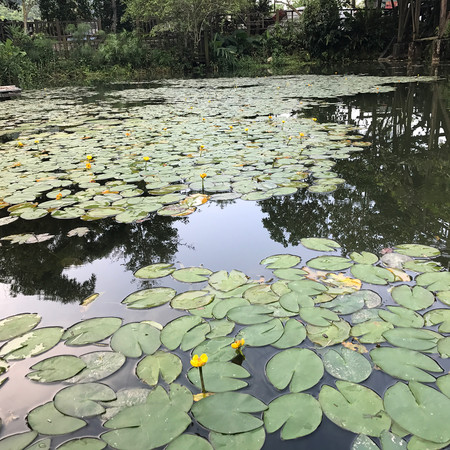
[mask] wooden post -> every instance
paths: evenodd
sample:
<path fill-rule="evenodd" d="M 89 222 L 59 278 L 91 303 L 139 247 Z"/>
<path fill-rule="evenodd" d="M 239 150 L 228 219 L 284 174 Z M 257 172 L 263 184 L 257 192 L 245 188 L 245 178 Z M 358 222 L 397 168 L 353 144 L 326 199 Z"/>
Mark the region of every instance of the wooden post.
<path fill-rule="evenodd" d="M 441 0 L 440 16 L 439 25 L 439 33 L 438 35 L 441 39 L 445 32 L 448 19 L 447 9 L 448 7 L 448 0 Z"/>
<path fill-rule="evenodd" d="M 413 33 L 412 38 L 413 42 L 419 38 L 419 25 L 420 13 L 421 1 L 419 0 L 412 0 L 411 3 L 411 7 L 412 15 L 411 13 L 412 23 L 412 27 Z"/>

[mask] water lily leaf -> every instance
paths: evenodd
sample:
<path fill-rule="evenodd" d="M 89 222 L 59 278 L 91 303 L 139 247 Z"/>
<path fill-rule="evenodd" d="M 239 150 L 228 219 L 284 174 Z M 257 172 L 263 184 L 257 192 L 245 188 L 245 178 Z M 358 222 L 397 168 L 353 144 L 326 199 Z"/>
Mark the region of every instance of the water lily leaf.
<path fill-rule="evenodd" d="M 168 323 L 164 328 L 161 333 L 160 339 L 163 345 L 170 350 L 173 350 L 179 347 L 186 333 L 193 328 L 202 323 L 202 318 L 195 316 L 182 316 Z"/>
<path fill-rule="evenodd" d="M 126 297 L 122 302 L 122 303 L 126 304 L 128 308 L 133 309 L 146 309 L 156 307 L 164 304 L 170 301 L 174 298 L 176 294 L 175 290 L 171 288 L 161 287 L 146 289 L 135 292 Z"/>
<path fill-rule="evenodd" d="M 195 347 L 205 340 L 207 335 L 211 329 L 209 323 L 202 323 L 187 331 L 183 337 L 180 346 L 181 350 L 186 351 L 191 349 Z"/>
<path fill-rule="evenodd" d="M 355 439 L 352 444 L 351 450 L 379 450 L 379 448 L 368 436 L 360 434 Z"/>
<path fill-rule="evenodd" d="M 434 297 L 432 293 L 422 287 L 418 286 L 411 287 L 406 285 L 401 285 L 393 288 L 391 292 L 392 297 L 396 303 L 409 309 L 415 310 L 419 310 L 427 308 L 432 305 L 434 301 Z"/>
<path fill-rule="evenodd" d="M 305 238 L 300 241 L 303 246 L 309 249 L 319 251 L 329 252 L 341 247 L 338 243 L 330 239 L 322 238 Z"/>
<path fill-rule="evenodd" d="M 71 346 L 80 346 L 101 341 L 107 338 L 119 329 L 123 319 L 112 317 L 104 317 L 102 318 L 98 318 L 88 319 L 78 323 L 67 329 L 61 339 L 66 340 L 65 344 Z"/>
<path fill-rule="evenodd" d="M 273 312 L 268 305 L 249 305 L 245 306 L 240 306 L 230 309 L 227 314 L 228 319 L 240 324 L 244 325 L 248 325 L 264 323 L 269 321 L 273 318 L 269 315 Z"/>
<path fill-rule="evenodd" d="M 27 422 L 31 429 L 45 435 L 62 435 L 76 431 L 82 428 L 86 425 L 85 421 L 78 418 L 68 416 L 61 413 L 56 409 L 53 402 L 48 402 L 30 411 L 27 417 Z"/>
<path fill-rule="evenodd" d="M 440 264 L 434 261 L 424 260 L 411 260 L 403 263 L 403 269 L 409 270 L 420 273 L 438 272 L 443 268 Z"/>
<path fill-rule="evenodd" d="M 276 277 L 285 280 L 293 281 L 302 279 L 306 278 L 303 276 L 307 274 L 307 272 L 306 271 L 296 268 L 280 268 L 282 269 L 277 269 L 273 272 Z"/>
<path fill-rule="evenodd" d="M 359 290 L 361 291 L 350 293 L 352 294 L 341 295 L 329 302 L 322 304 L 322 307 L 331 309 L 338 314 L 351 314 L 361 309 L 365 306 L 368 308 L 373 308 L 377 306 L 381 303 L 381 297 L 376 293 L 370 290 Z"/>
<path fill-rule="evenodd" d="M 450 445 L 450 441 L 448 441 L 444 443 L 436 443 L 429 441 L 421 439 L 420 438 L 416 436 L 412 436 L 408 443 L 408 447 L 407 445 L 408 450 L 438 450 L 446 448 Z"/>
<path fill-rule="evenodd" d="M 298 320 L 294 319 L 290 319 L 286 321 L 284 327 L 284 331 L 281 337 L 271 345 L 279 349 L 285 349 L 297 346 L 306 339 L 306 329 Z"/>
<path fill-rule="evenodd" d="M 373 391 L 363 386 L 345 381 L 338 380 L 336 383 L 337 390 L 324 384 L 319 394 L 319 401 L 325 415 L 333 422 L 340 427 L 355 433 L 359 433 L 371 436 L 380 436 L 384 430 L 388 430 L 391 424 L 391 420 L 384 410 L 382 399 Z"/>
<path fill-rule="evenodd" d="M 258 413 L 267 409 L 265 404 L 251 395 L 232 392 L 220 393 L 204 398 L 192 406 L 192 412 L 196 420 L 203 426 L 211 430 L 219 433 L 228 434 L 242 433 L 260 428 L 263 424 L 262 420 L 252 415 L 251 413 Z"/>
<path fill-rule="evenodd" d="M 248 300 L 252 304 L 269 304 L 278 301 L 279 297 L 272 290 L 270 285 L 264 284 L 260 284 L 262 285 L 257 285 L 252 287 L 245 291 L 244 298 Z"/>
<path fill-rule="evenodd" d="M 238 338 L 240 339 L 244 338 L 246 345 L 253 347 L 259 347 L 272 344 L 278 340 L 282 335 L 284 331 L 282 323 L 279 319 L 275 318 L 265 323 L 251 325 L 242 329 L 238 334 Z"/>
<path fill-rule="evenodd" d="M 172 264 L 157 263 L 159 264 L 152 264 L 142 268 L 138 270 L 133 275 L 138 278 L 149 279 L 161 278 L 171 274 L 175 269 Z"/>
<path fill-rule="evenodd" d="M 323 270 L 337 271 L 346 269 L 352 266 L 354 262 L 346 258 L 332 255 L 325 256 L 321 256 L 314 258 L 310 260 L 306 263 L 309 267 L 316 269 Z"/>
<path fill-rule="evenodd" d="M 437 249 L 430 246 L 418 244 L 402 244 L 400 245 L 396 245 L 395 248 L 398 253 L 413 257 L 421 258 L 422 257 L 434 257 L 440 255 L 440 251 Z"/>
<path fill-rule="evenodd" d="M 328 288 L 320 283 L 315 281 L 306 279 L 307 280 L 300 280 L 291 282 L 287 285 L 291 290 L 307 296 L 311 295 L 312 296 L 318 295 L 328 290 Z"/>
<path fill-rule="evenodd" d="M 244 368 L 239 365 L 229 362 L 210 362 L 208 359 L 208 363 L 202 368 L 205 386 L 205 389 L 209 392 L 224 392 L 241 389 L 249 384 L 240 379 L 250 377 L 250 373 Z M 199 389 L 201 389 L 199 370 L 193 367 L 188 372 L 188 379 Z"/>
<path fill-rule="evenodd" d="M 33 238 L 33 234 L 23 233 L 25 234 L 18 234 L 6 236 L 1 238 L 0 240 L 7 240 L 11 241 L 11 243 L 23 244 L 27 242 L 30 238 Z"/>
<path fill-rule="evenodd" d="M 182 282 L 193 283 L 207 281 L 209 276 L 213 273 L 211 270 L 201 267 L 190 267 L 186 268 L 175 270 L 177 271 L 172 272 L 171 276 L 177 280 Z"/>
<path fill-rule="evenodd" d="M 16 434 L 0 439 L 0 449 L 5 450 L 10 450 L 23 449 L 27 447 L 36 437 L 38 433 L 35 431 L 27 431 L 29 432 L 20 433 Z"/>
<path fill-rule="evenodd" d="M 406 263 L 415 261 L 410 257 L 399 253 L 393 252 L 392 252 L 384 254 L 381 258 L 381 261 L 384 266 L 388 268 L 397 269 L 402 269 Z"/>
<path fill-rule="evenodd" d="M 268 433 L 273 433 L 282 427 L 281 432 L 281 438 L 284 440 L 295 439 L 310 434 L 316 430 L 320 424 L 322 419 L 322 411 L 319 402 L 311 395 L 299 393 L 294 393 L 281 396 L 272 401 L 268 406 L 268 408 L 264 413 L 264 423 Z"/>
<path fill-rule="evenodd" d="M 363 264 L 370 265 L 375 264 L 378 262 L 378 258 L 375 254 L 368 252 L 364 251 L 360 253 L 354 252 L 352 252 L 349 256 L 353 261 L 359 264 Z"/>
<path fill-rule="evenodd" d="M 377 308 L 373 308 L 375 309 L 364 309 L 357 312 L 351 315 L 351 321 L 354 325 L 368 321 L 378 320 L 379 322 L 380 318 L 379 313 L 381 310 Z"/>
<path fill-rule="evenodd" d="M 450 373 L 446 375 L 440 376 L 436 381 L 436 383 L 440 391 L 445 395 L 450 398 Z"/>
<path fill-rule="evenodd" d="M 450 291 L 442 291 L 436 293 L 437 298 L 443 303 L 449 306 L 450 306 Z"/>
<path fill-rule="evenodd" d="M 85 450 L 101 450 L 105 448 L 107 444 L 99 439 L 88 437 L 84 437 L 86 438 L 74 439 L 68 441 L 57 447 L 58 450 L 77 450 L 81 448 Z"/>
<path fill-rule="evenodd" d="M 268 379 L 277 389 L 281 390 L 285 389 L 288 385 L 291 392 L 300 392 L 308 389 L 316 385 L 322 377 L 324 372 L 322 361 L 315 353 L 307 349 L 291 348 L 278 353 L 270 359 L 266 366 L 266 374 Z"/>
<path fill-rule="evenodd" d="M 147 210 L 131 209 L 130 209 L 116 215 L 115 217 L 115 221 L 119 223 L 128 223 L 126 224 L 132 223 L 145 218 L 150 214 Z"/>
<path fill-rule="evenodd" d="M 450 418 L 450 399 L 435 389 L 412 380 L 407 387 L 404 383 L 398 382 L 387 390 L 384 397 L 384 402 L 386 410 L 393 420 L 406 430 L 422 439 L 438 443 L 443 443 L 450 440 L 450 430 L 448 426 Z"/>
<path fill-rule="evenodd" d="M 0 321 L 0 341 L 10 340 L 11 339 L 26 333 L 36 327 L 40 322 L 41 318 L 38 314 L 34 313 L 25 313 L 7 317 L 1 320 Z"/>
<path fill-rule="evenodd" d="M 299 256 L 288 254 L 277 254 L 279 255 L 274 255 L 266 258 L 261 261 L 260 260 L 260 264 L 265 265 L 269 269 L 282 269 L 291 268 L 295 266 L 300 263 L 301 259 Z"/>
<path fill-rule="evenodd" d="M 166 450 L 214 450 L 210 443 L 205 439 L 197 435 L 189 434 L 183 434 L 178 437 L 169 444 L 166 448 Z"/>
<path fill-rule="evenodd" d="M 243 433 L 231 434 L 223 434 L 214 432 L 210 432 L 209 437 L 210 442 L 213 444 L 215 450 L 240 449 L 240 448 L 248 450 L 259 450 L 263 447 L 265 439 L 265 434 L 264 427 L 261 427 L 255 430 Z"/>
<path fill-rule="evenodd" d="M 205 336 L 209 339 L 213 339 L 213 338 L 226 336 L 234 330 L 235 324 L 231 322 L 226 319 L 220 320 L 213 320 L 209 321 L 211 331 Z"/>
<path fill-rule="evenodd" d="M 187 413 L 192 404 L 192 395 L 186 388 L 173 384 L 169 394 L 159 385 L 148 395 L 146 403 L 125 408 L 103 425 L 112 430 L 101 435 L 101 438 L 113 448 L 122 449 L 129 449 L 131 441 L 134 448 L 151 449 L 159 447 L 168 443 L 184 432 L 192 421 Z"/>
<path fill-rule="evenodd" d="M 280 305 L 285 309 L 292 312 L 297 313 L 300 311 L 300 308 L 310 308 L 314 307 L 314 301 L 312 297 L 295 291 L 292 291 L 288 293 L 281 296 L 279 300 Z"/>
<path fill-rule="evenodd" d="M 203 342 L 198 346 L 192 350 L 192 354 L 196 354 L 200 355 L 204 353 L 208 355 L 208 362 L 225 361 L 229 361 L 233 359 L 236 355 L 235 350 L 231 346 L 235 339 L 231 337 L 217 337 L 219 338 L 209 339 Z"/>
<path fill-rule="evenodd" d="M 63 328 L 57 327 L 48 327 L 34 330 L 13 339 L 4 344 L 0 349 L 0 357 L 3 357 L 6 361 L 13 360 L 18 360 L 27 358 L 41 354 L 53 348 L 60 340 L 63 333 Z"/>
<path fill-rule="evenodd" d="M 35 220 L 43 217 L 47 215 L 48 211 L 44 209 L 40 208 L 27 208 L 20 214 L 20 218 L 24 219 L 25 220 Z"/>
<path fill-rule="evenodd" d="M 430 351 L 435 348 L 438 342 L 442 337 L 441 335 L 433 331 L 429 330 L 403 327 L 401 328 L 394 328 L 383 333 L 383 337 L 390 343 L 395 346 L 420 351 Z"/>
<path fill-rule="evenodd" d="M 450 291 L 450 272 L 436 272 L 434 273 L 425 273 L 420 275 L 416 278 L 416 282 L 418 286 L 426 287 L 426 289 L 432 292 L 439 291 Z"/>
<path fill-rule="evenodd" d="M 152 391 L 146 388 L 131 388 L 129 389 L 125 389 L 119 390 L 116 394 L 117 399 L 103 403 L 106 409 L 104 414 L 100 417 L 105 421 L 110 419 L 116 415 L 120 411 L 126 407 L 145 403 L 149 393 Z"/>
<path fill-rule="evenodd" d="M 247 283 L 248 277 L 242 272 L 235 270 L 233 270 L 229 273 L 223 270 L 214 273 L 209 277 L 209 283 L 214 289 L 225 292 L 228 292 L 243 285 Z"/>
<path fill-rule="evenodd" d="M 384 333 L 394 327 L 391 323 L 380 320 L 375 319 L 373 320 L 367 321 L 353 326 L 351 330 L 351 335 L 357 337 L 361 343 L 377 343 L 384 342 L 385 338 L 383 337 Z"/>
<path fill-rule="evenodd" d="M 31 372 L 26 375 L 30 380 L 46 383 L 65 380 L 74 376 L 86 367 L 86 363 L 76 356 L 68 355 L 61 355 L 59 356 L 51 357 L 39 362 L 31 367 L 32 372 Z"/>
<path fill-rule="evenodd" d="M 388 431 L 383 431 L 383 432 L 380 437 L 380 441 L 382 449 L 385 450 L 399 450 L 406 449 L 407 445 L 407 442 L 400 437 Z"/>
<path fill-rule="evenodd" d="M 372 367 L 369 361 L 364 356 L 357 352 L 344 347 L 335 347 L 337 348 L 327 350 L 322 357 L 324 366 L 326 371 L 335 378 L 355 383 L 359 383 L 367 379 L 370 375 L 372 371 Z"/>
<path fill-rule="evenodd" d="M 332 322 L 336 322 L 340 320 L 339 316 L 335 313 L 321 307 L 311 307 L 313 308 L 305 307 L 301 307 L 299 313 L 300 317 L 306 322 L 311 325 L 314 325 L 320 327 L 325 327 L 329 326 Z"/>
<path fill-rule="evenodd" d="M 397 327 L 405 327 L 422 328 L 424 325 L 424 320 L 422 316 L 414 311 L 413 310 L 397 306 L 387 306 L 387 310 L 379 310 L 378 313 L 379 317 L 386 321 L 391 323 Z"/>
<path fill-rule="evenodd" d="M 435 382 L 435 377 L 424 371 L 441 373 L 444 370 L 431 358 L 417 351 L 403 348 L 398 348 L 383 347 L 370 350 L 370 355 L 373 362 L 382 370 L 390 375 L 401 379 L 410 381 L 431 382 Z"/>
<path fill-rule="evenodd" d="M 196 290 L 192 291 L 187 291 L 181 294 L 177 295 L 172 299 L 170 304 L 172 308 L 177 309 L 186 309 L 186 310 L 198 308 L 205 306 L 212 302 L 214 299 L 214 295 L 211 295 L 208 291 L 204 290 Z"/>
<path fill-rule="evenodd" d="M 239 306 L 249 306 L 249 302 L 245 299 L 241 297 L 234 297 L 222 300 L 218 303 L 214 302 L 215 304 L 212 311 L 213 315 L 216 319 L 222 319 L 227 316 L 229 310 Z M 270 320 L 270 318 L 267 319 Z M 216 299 L 217 301 L 217 296 Z"/>
<path fill-rule="evenodd" d="M 434 310 L 427 312 L 424 316 L 426 326 L 430 326 L 434 325 L 441 324 L 438 329 L 439 332 L 444 333 L 450 333 L 450 309 L 434 309 Z"/>
<path fill-rule="evenodd" d="M 152 355 L 147 356 L 140 361 L 137 366 L 136 371 L 137 376 L 143 381 L 151 386 L 155 386 L 158 382 L 160 375 L 166 383 L 170 384 L 178 377 L 182 369 L 182 364 L 180 358 L 174 354 L 162 351 L 158 351 Z"/>
<path fill-rule="evenodd" d="M 86 383 L 78 385 L 70 386 L 59 391 L 54 398 L 54 405 L 57 410 L 63 414 L 70 416 L 82 418 L 95 416 L 101 414 L 106 410 L 98 402 L 112 401 L 116 399 L 116 394 L 109 386 L 99 383 Z"/>
<path fill-rule="evenodd" d="M 110 345 L 112 350 L 122 353 L 126 356 L 135 358 L 140 357 L 142 353 L 149 354 L 153 354 L 160 346 L 160 330 L 146 323 L 140 322 L 126 324 L 117 330 L 112 337 Z"/>
<path fill-rule="evenodd" d="M 388 270 L 384 268 L 366 264 L 355 264 L 350 268 L 352 275 L 364 282 L 372 284 L 380 285 L 384 285 L 394 281 L 394 277 L 393 273 Z"/>
<path fill-rule="evenodd" d="M 438 351 L 442 358 L 450 358 L 450 337 L 446 337 L 438 341 L 437 347 L 437 351 Z"/>
<path fill-rule="evenodd" d="M 120 369 L 126 361 L 126 357 L 120 353 L 108 351 L 99 351 L 85 354 L 80 356 L 86 365 L 86 368 L 84 369 L 75 376 L 65 381 L 69 383 L 86 383 L 100 380 L 111 375 Z"/>
<path fill-rule="evenodd" d="M 334 345 L 340 343 L 344 341 L 349 337 L 351 328 L 347 321 L 342 320 L 334 322 L 327 327 L 319 327 L 311 325 L 307 325 L 307 335 L 310 341 L 323 347 Z"/>

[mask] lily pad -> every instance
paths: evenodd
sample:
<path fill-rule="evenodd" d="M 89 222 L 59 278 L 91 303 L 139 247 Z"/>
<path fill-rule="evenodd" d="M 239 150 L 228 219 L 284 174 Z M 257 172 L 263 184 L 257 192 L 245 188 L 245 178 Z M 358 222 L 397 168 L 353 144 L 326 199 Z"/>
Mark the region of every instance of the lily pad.
<path fill-rule="evenodd" d="M 384 321 L 380 319 L 375 319 L 366 321 L 353 326 L 351 330 L 351 335 L 357 337 L 361 343 L 377 343 L 384 342 L 385 338 L 383 337 L 384 333 L 395 327 L 390 323 Z"/>
<path fill-rule="evenodd" d="M 337 390 L 324 384 L 319 394 L 319 401 L 323 411 L 328 418 L 337 425 L 354 433 L 359 433 L 371 436 L 380 436 L 383 431 L 388 430 L 391 424 L 391 420 L 384 410 L 382 399 L 373 391 L 363 386 L 345 381 L 337 381 L 336 382 Z"/>
<path fill-rule="evenodd" d="M 166 448 L 166 450 L 214 450 L 210 443 L 205 439 L 197 435 L 189 434 L 183 434 L 178 437 L 169 444 Z"/>
<path fill-rule="evenodd" d="M 427 308 L 431 306 L 434 302 L 434 297 L 432 293 L 422 287 L 418 286 L 411 287 L 406 285 L 402 285 L 393 288 L 391 292 L 392 297 L 396 303 L 409 309 L 415 310 L 419 310 Z"/>
<path fill-rule="evenodd" d="M 406 348 L 413 350 L 424 351 L 430 351 L 435 348 L 438 342 L 443 337 L 439 334 L 430 330 L 414 328 L 403 327 L 401 328 L 394 328 L 383 333 L 383 336 L 388 342 L 397 347 Z"/>
<path fill-rule="evenodd" d="M 413 257 L 421 258 L 422 257 L 434 257 L 440 255 L 440 251 L 433 247 L 425 245 L 417 244 L 402 244 L 400 245 L 396 245 L 395 248 L 398 253 Z"/>
<path fill-rule="evenodd" d="M 322 419 L 322 411 L 319 402 L 311 395 L 299 393 L 294 393 L 281 396 L 272 401 L 268 406 L 268 408 L 264 413 L 264 423 L 268 433 L 273 433 L 282 427 L 281 432 L 281 439 L 286 440 L 295 439 L 310 434 L 316 430 L 320 424 Z"/>
<path fill-rule="evenodd" d="M 173 350 L 180 346 L 184 337 L 187 332 L 198 325 L 202 323 L 201 317 L 193 316 L 182 316 L 182 317 L 175 319 L 167 324 L 162 331 L 160 336 L 162 344 L 166 346 L 169 350 Z"/>
<path fill-rule="evenodd" d="M 16 434 L 0 439 L 0 449 L 5 450 L 25 449 L 36 437 L 38 433 L 35 431 L 30 431 L 22 433 Z"/>
<path fill-rule="evenodd" d="M 152 355 L 147 356 L 140 361 L 137 366 L 136 371 L 137 376 L 143 381 L 151 386 L 155 386 L 157 384 L 160 377 L 168 384 L 172 383 L 179 375 L 182 369 L 182 364 L 180 358 L 174 354 L 162 351 L 158 351 Z"/>
<path fill-rule="evenodd" d="M 422 316 L 414 311 L 413 310 L 397 306 L 387 306 L 387 310 L 379 310 L 378 313 L 379 317 L 386 321 L 391 323 L 397 327 L 405 327 L 422 328 L 424 325 L 424 320 Z"/>
<path fill-rule="evenodd" d="M 436 272 L 432 273 L 424 273 L 420 275 L 416 278 L 416 282 L 418 286 L 426 287 L 426 289 L 432 292 L 441 291 L 450 291 L 450 272 Z"/>
<path fill-rule="evenodd" d="M 321 327 L 310 325 L 307 326 L 307 335 L 310 341 L 323 347 L 328 347 L 340 343 L 344 341 L 349 337 L 351 328 L 347 321 L 342 320 L 334 322 L 327 327 Z"/>
<path fill-rule="evenodd" d="M 209 291 L 203 290 L 195 290 L 193 291 L 187 291 L 181 294 L 175 296 L 171 301 L 171 307 L 177 309 L 186 309 L 186 310 L 198 308 L 205 306 L 212 302 L 214 299 L 214 295 L 209 294 Z"/>
<path fill-rule="evenodd" d="M 134 274 L 135 277 L 145 279 L 150 279 L 161 278 L 171 274 L 175 269 L 172 264 L 157 263 L 159 264 L 155 264 L 149 265 L 138 270 Z"/>
<path fill-rule="evenodd" d="M 265 434 L 264 427 L 261 427 L 255 430 L 247 432 L 234 434 L 223 434 L 214 432 L 210 432 L 209 437 L 210 442 L 213 444 L 215 450 L 239 449 L 254 450 L 259 450 L 263 447 L 265 439 Z"/>
<path fill-rule="evenodd" d="M 276 318 L 264 323 L 251 325 L 244 328 L 238 333 L 238 338 L 243 339 L 244 337 L 246 345 L 253 347 L 260 347 L 274 343 L 281 337 L 284 331 L 282 323 L 278 318 Z"/>
<path fill-rule="evenodd" d="M 335 378 L 355 383 L 359 383 L 367 379 L 372 372 L 372 367 L 369 361 L 361 354 L 341 346 L 326 351 L 323 356 L 323 363 L 326 371 Z"/>
<path fill-rule="evenodd" d="M 321 251 L 326 252 L 335 251 L 335 249 L 340 248 L 340 245 L 336 242 L 330 239 L 324 238 L 305 238 L 301 240 L 301 244 L 305 247 L 312 250 Z"/>
<path fill-rule="evenodd" d="M 266 374 L 268 379 L 277 389 L 281 390 L 285 389 L 288 385 L 291 392 L 300 392 L 308 389 L 316 385 L 322 377 L 324 372 L 324 368 L 321 359 L 311 350 L 305 349 L 292 348 L 283 351 L 277 354 L 268 361 L 266 368 Z"/>
<path fill-rule="evenodd" d="M 233 270 L 229 273 L 223 270 L 214 273 L 209 277 L 209 283 L 213 288 L 224 292 L 228 292 L 243 285 L 247 283 L 248 277 L 242 272 L 235 270 Z"/>
<path fill-rule="evenodd" d="M 133 293 L 126 297 L 122 302 L 122 303 L 126 304 L 128 308 L 133 309 L 147 309 L 155 307 L 160 306 L 170 301 L 174 298 L 176 294 L 175 290 L 171 288 L 161 287 L 157 287 L 155 288 L 145 289 Z"/>
<path fill-rule="evenodd" d="M 375 254 L 368 252 L 362 251 L 364 252 L 359 253 L 355 252 L 353 252 L 348 256 L 355 262 L 361 264 L 368 264 L 370 265 L 375 264 L 378 262 L 378 258 Z"/>
<path fill-rule="evenodd" d="M 81 448 L 84 450 L 101 450 L 105 448 L 107 444 L 99 439 L 88 437 L 84 437 L 86 438 L 74 439 L 68 441 L 57 447 L 58 450 L 78 450 Z"/>
<path fill-rule="evenodd" d="M 309 260 L 306 264 L 310 267 L 316 269 L 333 271 L 344 270 L 352 266 L 354 263 L 353 261 L 343 257 L 335 256 L 331 255 L 329 256 L 322 256 Z"/>
<path fill-rule="evenodd" d="M 354 276 L 362 281 L 372 284 L 381 285 L 385 285 L 389 282 L 393 282 L 395 278 L 393 273 L 388 270 L 384 268 L 371 265 L 367 264 L 356 264 L 351 267 L 351 272 Z"/>
<path fill-rule="evenodd" d="M 32 372 L 31 372 L 26 375 L 30 380 L 46 383 L 65 380 L 74 376 L 86 367 L 86 363 L 76 356 L 68 355 L 61 355 L 45 359 L 36 364 L 31 367 Z"/>
<path fill-rule="evenodd" d="M 190 267 L 188 268 L 179 269 L 171 273 L 171 276 L 178 281 L 190 283 L 194 283 L 206 281 L 208 280 L 208 278 L 213 272 L 208 269 L 201 267 Z"/>
<path fill-rule="evenodd" d="M 295 266 L 300 263 L 301 259 L 299 256 L 288 254 L 281 254 L 277 255 L 274 255 L 266 258 L 259 262 L 263 265 L 270 269 L 282 269 L 291 268 Z"/>
<path fill-rule="evenodd" d="M 137 322 L 124 325 L 115 332 L 111 339 L 111 349 L 115 351 L 123 354 L 127 357 L 131 357 L 135 358 L 140 357 L 142 353 L 149 354 L 153 354 L 160 346 L 160 330 L 144 322 Z"/>
<path fill-rule="evenodd" d="M 61 338 L 66 341 L 65 344 L 69 346 L 80 346 L 102 341 L 110 336 L 119 329 L 123 319 L 112 317 L 104 317 L 102 318 L 98 318 L 88 319 L 78 323 L 67 329 Z"/>
<path fill-rule="evenodd" d="M 242 306 L 238 306 L 229 310 L 227 314 L 228 319 L 240 324 L 247 325 L 258 324 L 267 322 L 271 320 L 270 314 L 272 313 L 272 309 L 267 305 L 247 305 Z"/>
<path fill-rule="evenodd" d="M 42 318 L 37 314 L 33 313 L 25 313 L 12 316 L 0 320 L 0 341 L 9 340 L 26 333 L 34 328 L 38 325 Z"/>
<path fill-rule="evenodd" d="M 274 347 L 281 349 L 285 349 L 297 346 L 298 345 L 303 342 L 306 337 L 306 330 L 302 323 L 295 319 L 290 319 L 285 322 L 284 329 L 282 336 L 278 340 L 271 344 Z"/>

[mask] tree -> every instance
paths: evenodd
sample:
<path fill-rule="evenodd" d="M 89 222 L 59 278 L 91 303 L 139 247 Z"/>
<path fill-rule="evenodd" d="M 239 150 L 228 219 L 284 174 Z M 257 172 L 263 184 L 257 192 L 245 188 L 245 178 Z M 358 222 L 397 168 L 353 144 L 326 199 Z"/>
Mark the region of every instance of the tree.
<path fill-rule="evenodd" d="M 124 0 L 126 7 L 126 12 L 125 16 L 137 21 L 145 21 L 155 17 L 160 21 L 155 31 L 160 30 L 169 30 L 187 34 L 191 37 L 194 45 L 194 55 L 198 55 L 200 43 L 203 32 L 207 29 L 209 24 L 213 18 L 219 15 L 236 13 L 248 8 L 250 4 L 247 0 L 167 0 L 163 1 L 157 0 Z"/>
<path fill-rule="evenodd" d="M 38 0 L 43 20 L 77 21 L 78 20 L 90 19 L 92 15 L 91 12 L 90 0 Z"/>

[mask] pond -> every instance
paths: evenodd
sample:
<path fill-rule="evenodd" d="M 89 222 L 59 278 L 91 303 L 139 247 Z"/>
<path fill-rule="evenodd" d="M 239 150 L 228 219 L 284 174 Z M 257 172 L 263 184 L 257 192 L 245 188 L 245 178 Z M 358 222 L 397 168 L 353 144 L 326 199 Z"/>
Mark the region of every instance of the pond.
<path fill-rule="evenodd" d="M 446 78 L 336 74 L 230 79 L 175 80 L 98 88 L 65 88 L 26 92 L 18 99 L 1 103 L 0 134 L 0 241 L 1 245 L 0 390 L 0 449 L 84 448 L 253 449 L 267 448 L 300 449 L 437 449 L 449 446 L 450 394 L 450 255 L 448 239 L 450 218 L 449 87 Z M 190 365 L 203 353 L 209 357 L 202 369 Z M 200 371 L 204 376 L 206 396 L 201 395 Z"/>

